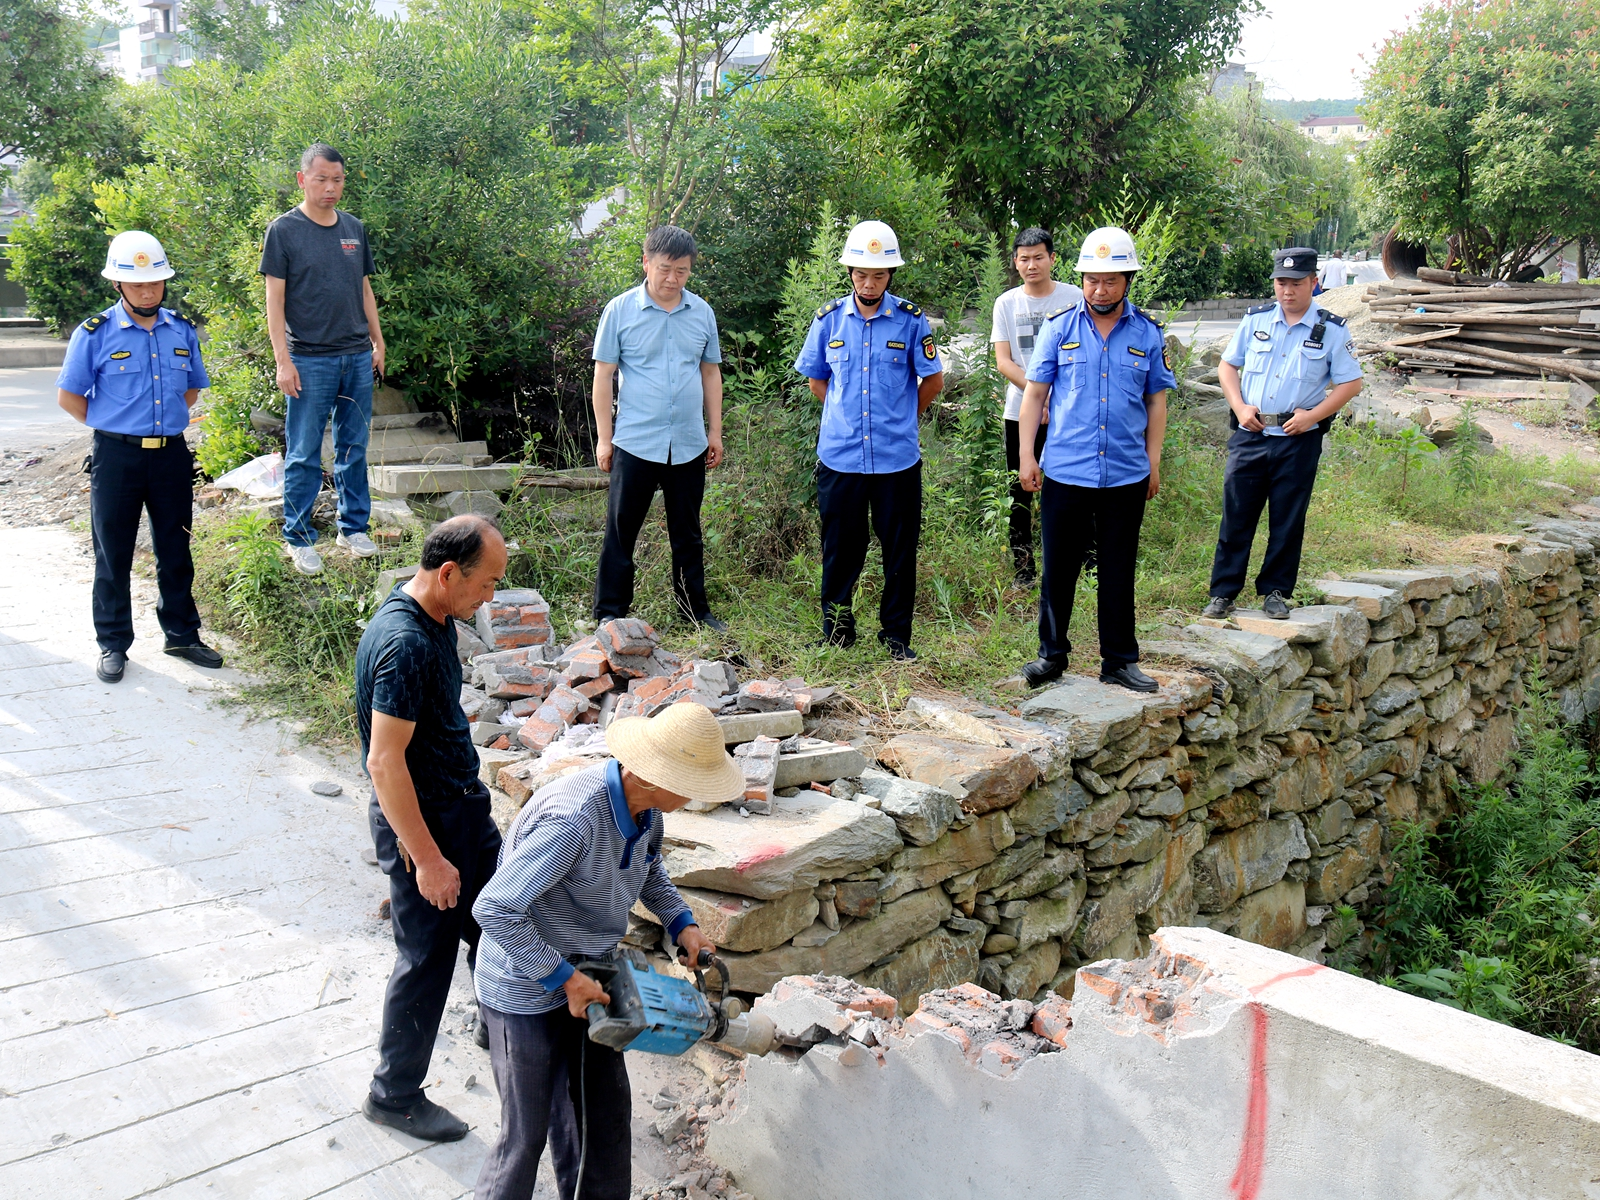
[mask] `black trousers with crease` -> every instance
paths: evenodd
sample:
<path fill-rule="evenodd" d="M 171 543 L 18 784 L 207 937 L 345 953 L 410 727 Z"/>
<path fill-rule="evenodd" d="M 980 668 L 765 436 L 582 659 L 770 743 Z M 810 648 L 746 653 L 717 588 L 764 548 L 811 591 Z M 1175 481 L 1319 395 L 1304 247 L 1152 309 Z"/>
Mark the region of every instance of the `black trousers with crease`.
<path fill-rule="evenodd" d="M 884 583 L 879 609 L 881 641 L 910 645 L 916 585 L 916 558 L 921 522 L 921 462 L 898 472 L 874 474 L 835 471 L 819 462 L 816 469 L 821 522 L 823 638 L 847 640 L 855 638 L 853 593 L 865 563 L 871 529 L 882 547 Z"/>
<path fill-rule="evenodd" d="M 1264 507 L 1268 513 L 1268 539 L 1264 558 L 1255 584 L 1262 597 L 1275 590 L 1288 598 L 1297 584 L 1306 517 L 1314 487 L 1323 439 L 1320 430 L 1296 436 L 1269 436 L 1239 428 L 1230 436 L 1224 487 L 1224 505 L 1209 592 L 1212 597 L 1235 598 L 1245 585 L 1253 539 Z"/>
<path fill-rule="evenodd" d="M 644 459 L 616 446 L 611 469 L 605 532 L 598 566 L 592 614 L 597 622 L 628 615 L 634 598 L 635 572 L 634 549 L 655 493 L 661 490 L 671 550 L 673 587 L 678 609 L 687 618 L 698 619 L 710 613 L 705 591 L 704 554 L 700 518 L 706 472 L 704 452 L 684 464 L 663 464 Z"/>
<path fill-rule="evenodd" d="M 1006 462 L 1010 477 L 1009 486 L 1011 502 L 1008 525 L 1008 540 L 1013 558 L 1014 569 L 1018 574 L 1032 575 L 1036 572 L 1032 525 L 1033 494 L 1023 489 L 1017 476 L 1020 466 L 1020 426 L 1017 420 L 1005 419 L 1004 426 Z M 1048 431 L 1048 425 L 1042 422 L 1037 429 L 1034 446 L 1035 461 L 1040 461 Z"/>
<path fill-rule="evenodd" d="M 1039 617 L 1040 657 L 1053 660 L 1071 652 L 1068 634 L 1078 577 L 1091 550 L 1097 555 L 1098 623 L 1102 669 L 1108 671 L 1137 662 L 1140 656 L 1134 622 L 1134 578 L 1149 477 L 1132 484 L 1101 488 L 1061 484 L 1045 475 L 1041 495 L 1041 536 L 1043 556 Z"/>

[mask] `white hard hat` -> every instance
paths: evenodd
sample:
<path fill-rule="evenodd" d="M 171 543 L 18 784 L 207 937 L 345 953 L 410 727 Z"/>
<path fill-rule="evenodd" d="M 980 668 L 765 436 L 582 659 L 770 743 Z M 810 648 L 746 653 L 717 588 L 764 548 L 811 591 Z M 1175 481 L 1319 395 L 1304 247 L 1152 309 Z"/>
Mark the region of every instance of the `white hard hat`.
<path fill-rule="evenodd" d="M 1077 263 L 1079 273 L 1109 273 L 1138 271 L 1140 266 L 1132 237 L 1123 229 L 1116 227 L 1103 227 L 1093 231 L 1084 241 Z"/>
<path fill-rule="evenodd" d="M 100 274 L 107 279 L 119 282 L 153 282 L 171 278 L 175 274 L 159 241 L 149 233 L 135 230 L 117 234 L 108 247 L 105 267 Z"/>
<path fill-rule="evenodd" d="M 896 268 L 904 266 L 895 231 L 886 223 L 874 220 L 859 222 L 849 233 L 839 262 L 848 267 L 875 268 Z"/>

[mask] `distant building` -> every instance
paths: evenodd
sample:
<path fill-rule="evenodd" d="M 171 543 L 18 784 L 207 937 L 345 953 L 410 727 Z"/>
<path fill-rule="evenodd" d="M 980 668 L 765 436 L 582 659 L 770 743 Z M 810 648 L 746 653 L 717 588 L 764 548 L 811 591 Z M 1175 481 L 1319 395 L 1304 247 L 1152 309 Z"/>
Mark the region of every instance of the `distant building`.
<path fill-rule="evenodd" d="M 1363 117 L 1351 115 L 1326 117 L 1312 116 L 1300 121 L 1297 126 L 1304 135 L 1316 141 L 1328 144 L 1349 140 L 1360 146 L 1371 140 L 1372 135 Z"/>
<path fill-rule="evenodd" d="M 1255 74 L 1247 70 L 1244 63 L 1229 62 L 1213 76 L 1208 93 L 1214 97 L 1223 98 L 1241 90 L 1251 94 L 1259 94 L 1261 86 Z"/>
<path fill-rule="evenodd" d="M 776 57 L 773 49 L 763 52 L 756 49 L 756 35 L 748 35 L 737 43 L 732 53 L 719 64 L 706 64 L 699 81 L 699 94 L 706 98 L 718 91 L 726 91 L 741 82 L 761 81 L 771 73 Z"/>
<path fill-rule="evenodd" d="M 148 15 L 144 21 L 113 31 L 103 30 L 95 48 L 107 70 L 131 84 L 153 80 L 166 82 L 170 68 L 191 66 L 199 56 L 197 40 L 184 19 L 179 0 L 147 0 L 140 6 Z"/>

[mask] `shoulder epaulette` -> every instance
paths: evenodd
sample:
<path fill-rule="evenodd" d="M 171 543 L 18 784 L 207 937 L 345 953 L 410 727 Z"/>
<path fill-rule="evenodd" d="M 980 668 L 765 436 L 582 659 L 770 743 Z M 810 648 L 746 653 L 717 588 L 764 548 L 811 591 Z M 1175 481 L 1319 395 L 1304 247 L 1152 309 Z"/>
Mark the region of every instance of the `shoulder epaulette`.
<path fill-rule="evenodd" d="M 818 308 L 816 312 L 815 317 L 819 319 L 838 308 L 844 303 L 844 298 L 840 297 Z"/>
<path fill-rule="evenodd" d="M 1273 310 L 1274 304 L 1269 303 L 1261 305 L 1250 307 L 1246 309 L 1246 315 L 1255 315 Z"/>
<path fill-rule="evenodd" d="M 1048 313 L 1045 318 L 1047 320 L 1053 319 L 1072 310 L 1077 305 L 1068 305 Z"/>
<path fill-rule="evenodd" d="M 1346 319 L 1319 307 L 1317 313 L 1318 320 L 1331 324 L 1339 326 L 1346 326 Z"/>
<path fill-rule="evenodd" d="M 174 312 L 174 316 L 180 321 L 188 325 L 193 328 L 198 328 L 197 323 L 186 314 L 179 312 Z"/>
<path fill-rule="evenodd" d="M 93 333 L 109 319 L 103 314 L 96 314 L 83 322 L 82 327 L 86 332 Z"/>
<path fill-rule="evenodd" d="M 907 300 L 902 299 L 897 301 L 897 307 L 902 310 L 907 312 L 914 316 L 922 316 L 922 310 L 913 303 Z"/>

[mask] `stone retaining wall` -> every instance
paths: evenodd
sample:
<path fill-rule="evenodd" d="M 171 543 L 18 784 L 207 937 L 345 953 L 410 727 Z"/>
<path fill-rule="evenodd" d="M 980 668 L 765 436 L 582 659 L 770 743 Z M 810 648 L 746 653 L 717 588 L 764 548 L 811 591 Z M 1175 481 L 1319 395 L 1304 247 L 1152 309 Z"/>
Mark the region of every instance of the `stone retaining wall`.
<path fill-rule="evenodd" d="M 1041 1001 L 1052 989 L 1069 995 L 1077 966 L 1105 958 L 1138 959 L 1158 926 L 1203 926 L 1316 960 L 1333 928 L 1360 954 L 1361 926 L 1327 919 L 1334 905 L 1360 906 L 1384 883 L 1398 824 L 1440 820 L 1458 784 L 1495 778 L 1513 745 L 1515 714 L 1533 672 L 1541 673 L 1571 720 L 1600 708 L 1600 638 L 1595 618 L 1600 520 L 1542 521 L 1504 544 L 1503 564 L 1382 571 L 1320 582 L 1329 603 L 1298 609 L 1286 623 L 1242 612 L 1226 625 L 1191 624 L 1178 639 L 1145 643 L 1147 667 L 1163 686 L 1149 697 L 1075 677 L 1020 704 L 1020 713 L 913 697 L 900 731 L 875 748 L 882 768 L 780 801 L 768 816 L 681 812 L 667 817 L 666 866 L 727 958 L 738 990 L 763 993 L 784 976 L 827 972 L 893 993 L 909 1012 L 923 992 L 973 981 L 1002 996 Z M 660 935 L 642 913 L 631 938 L 645 945 Z"/>

